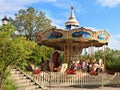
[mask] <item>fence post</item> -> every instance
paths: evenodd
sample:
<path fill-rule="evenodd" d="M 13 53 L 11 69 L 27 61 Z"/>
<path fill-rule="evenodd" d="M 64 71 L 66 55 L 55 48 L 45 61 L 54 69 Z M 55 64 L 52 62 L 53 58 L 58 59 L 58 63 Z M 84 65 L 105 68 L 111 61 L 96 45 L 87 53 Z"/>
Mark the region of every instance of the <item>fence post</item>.
<path fill-rule="evenodd" d="M 119 84 L 120 86 L 120 72 L 118 72 L 118 76 Z"/>
<path fill-rule="evenodd" d="M 82 78 L 83 74 L 84 73 L 80 73 L 81 82 L 79 83 L 81 83 L 81 87 L 83 87 L 83 76 Z"/>
<path fill-rule="evenodd" d="M 118 82 L 117 81 L 118 85 L 119 87 L 120 85 L 120 72 L 117 72 L 117 76 L 118 80 L 117 78 Z"/>
<path fill-rule="evenodd" d="M 102 88 L 101 86 L 102 89 L 104 86 L 104 82 L 102 76 L 103 78 L 103 73 L 101 73 L 101 78 L 100 76 L 101 79 Z"/>
<path fill-rule="evenodd" d="M 49 80 L 48 78 L 49 82 L 49 90 L 50 90 L 51 86 L 51 72 L 48 73 L 50 78 Z"/>

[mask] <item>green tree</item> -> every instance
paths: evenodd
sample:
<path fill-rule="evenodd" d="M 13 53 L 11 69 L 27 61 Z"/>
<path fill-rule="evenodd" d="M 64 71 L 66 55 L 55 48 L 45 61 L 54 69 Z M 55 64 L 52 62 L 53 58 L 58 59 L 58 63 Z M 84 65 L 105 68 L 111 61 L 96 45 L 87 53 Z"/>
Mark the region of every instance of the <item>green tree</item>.
<path fill-rule="evenodd" d="M 35 43 L 31 41 L 27 41 L 24 37 L 15 38 L 11 38 L 10 35 L 11 31 L 13 31 L 12 28 L 7 28 L 6 30 L 7 25 L 5 26 L 1 26 L 0 29 L 0 90 L 2 90 L 4 86 L 4 81 L 6 80 L 9 67 L 11 66 L 18 65 L 18 64 L 21 65 L 25 62 L 26 58 L 29 58 L 29 56 L 32 52 L 35 47 Z M 3 28 L 4 27 L 6 28 Z"/>
<path fill-rule="evenodd" d="M 101 58 L 104 59 L 104 54 L 105 54 L 103 50 L 99 50 L 95 52 L 94 57 L 94 58 L 98 60 L 99 59 Z"/>
<path fill-rule="evenodd" d="M 98 59 L 97 60 L 101 58 L 103 59 L 106 67 L 106 70 L 111 70 L 120 71 L 120 51 L 118 50 L 114 50 L 109 48 L 105 48 L 105 51 L 101 50 L 100 50 L 96 52 L 95 53 L 94 58 Z"/>
<path fill-rule="evenodd" d="M 15 25 L 17 33 L 19 33 L 21 35 L 25 35 L 28 40 L 33 40 L 36 32 L 42 32 L 49 29 L 53 28 L 53 26 L 51 24 L 51 20 L 46 17 L 44 12 L 36 10 L 32 7 L 28 7 L 30 8 L 24 10 L 24 9 L 19 10 L 17 14 L 15 14 L 15 20 L 13 20 L 13 24 Z"/>
<path fill-rule="evenodd" d="M 29 60 L 30 61 L 34 62 L 35 65 L 40 65 L 42 59 L 46 60 L 50 60 L 53 50 L 54 49 L 44 46 L 40 46 L 36 45 L 34 50 L 33 51 L 33 52 L 30 57 Z"/>
<path fill-rule="evenodd" d="M 9 24 L 0 26 L 0 31 L 1 31 L 4 32 L 2 31 L 12 33 L 15 31 L 15 27 L 10 23 Z M 7 36 L 9 36 L 8 34 Z"/>
<path fill-rule="evenodd" d="M 107 48 L 106 51 L 106 56 L 105 54 L 106 62 L 106 68 L 109 70 L 119 71 L 120 73 L 120 51 L 119 50 L 115 50 Z"/>

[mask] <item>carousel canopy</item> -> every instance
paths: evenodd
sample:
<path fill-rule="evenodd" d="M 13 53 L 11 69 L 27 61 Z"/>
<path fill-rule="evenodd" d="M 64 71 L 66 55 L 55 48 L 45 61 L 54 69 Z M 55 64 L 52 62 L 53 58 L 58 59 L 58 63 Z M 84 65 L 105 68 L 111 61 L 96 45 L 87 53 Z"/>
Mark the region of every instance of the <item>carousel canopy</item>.
<path fill-rule="evenodd" d="M 51 29 L 46 31 L 42 33 L 37 33 L 37 40 L 39 45 L 45 45 L 51 47 L 57 47 L 61 48 L 66 45 L 70 45 L 74 46 L 74 45 L 79 47 L 86 48 L 92 46 L 96 47 L 100 47 L 104 45 L 107 45 L 109 40 L 110 35 L 104 30 L 97 31 L 93 31 L 93 30 L 82 27 L 77 28 L 75 27 L 79 26 L 79 22 L 76 19 L 74 15 L 73 7 L 71 7 L 71 14 L 69 19 L 65 24 L 67 28 L 69 27 L 73 27 L 75 28 L 70 28 L 70 30 L 58 29 Z"/>
<path fill-rule="evenodd" d="M 40 39 L 39 44 L 41 45 L 45 45 L 51 47 L 62 47 L 63 44 L 74 44 L 78 46 L 80 46 L 84 48 L 91 47 L 89 46 L 101 47 L 103 45 L 107 45 L 109 40 L 109 35 L 105 30 L 99 31 L 92 31 L 91 29 L 87 29 L 82 27 L 81 28 L 75 29 L 73 29 L 69 31 L 64 30 L 60 29 L 52 29 L 45 32 L 41 34 L 39 32 L 39 36 L 38 36 Z"/>

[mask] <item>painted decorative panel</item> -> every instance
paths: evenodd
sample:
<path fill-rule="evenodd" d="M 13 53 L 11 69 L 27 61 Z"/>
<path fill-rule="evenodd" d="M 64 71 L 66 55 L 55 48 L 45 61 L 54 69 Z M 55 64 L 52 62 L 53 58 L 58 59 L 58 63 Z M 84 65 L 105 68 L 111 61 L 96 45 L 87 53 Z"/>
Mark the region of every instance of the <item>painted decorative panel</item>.
<path fill-rule="evenodd" d="M 59 38 L 63 37 L 63 34 L 62 33 L 53 31 L 54 32 L 50 32 L 47 36 L 48 39 Z"/>
<path fill-rule="evenodd" d="M 98 37 L 99 40 L 106 40 L 106 34 L 99 34 Z"/>
<path fill-rule="evenodd" d="M 88 32 L 80 31 L 78 32 L 74 32 L 72 33 L 72 37 L 81 38 L 90 38 L 91 36 Z"/>

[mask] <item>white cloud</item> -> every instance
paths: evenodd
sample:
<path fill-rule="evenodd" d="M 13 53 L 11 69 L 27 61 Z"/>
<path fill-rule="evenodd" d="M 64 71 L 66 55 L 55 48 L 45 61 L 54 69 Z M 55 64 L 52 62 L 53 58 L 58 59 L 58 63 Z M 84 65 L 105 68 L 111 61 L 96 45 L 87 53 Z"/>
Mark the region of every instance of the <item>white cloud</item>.
<path fill-rule="evenodd" d="M 51 21 L 52 19 L 52 25 L 53 25 L 60 29 L 64 29 L 64 27 L 60 24 L 63 24 L 64 20 L 62 19 L 56 19 L 49 14 L 47 16 Z"/>
<path fill-rule="evenodd" d="M 57 19 L 56 21 L 56 19 L 52 19 L 53 23 L 51 23 L 57 27 L 57 28 L 61 29 L 65 29 L 65 25 L 64 22 L 63 24 L 64 20 Z M 64 27 L 63 25 L 64 23 Z"/>
<path fill-rule="evenodd" d="M 101 4 L 101 6 L 114 7 L 118 5 L 120 5 L 120 0 L 97 0 L 97 3 L 100 4 Z"/>
<path fill-rule="evenodd" d="M 38 2 L 42 0 L 0 0 L 0 19 L 1 19 L 6 15 L 8 17 L 13 17 L 15 13 L 19 10 L 27 7 L 27 5 L 30 5 Z"/>
<path fill-rule="evenodd" d="M 90 29 L 94 31 L 98 31 L 103 30 L 105 29 L 101 29 L 94 27 L 86 27 L 84 28 Z"/>
<path fill-rule="evenodd" d="M 15 16 L 14 15 L 18 10 L 23 9 L 33 4 L 43 2 L 54 2 L 58 0 L 0 0 L 0 19 L 2 19 L 5 15 L 9 17 L 13 16 L 11 17 Z"/>
<path fill-rule="evenodd" d="M 116 35 L 111 35 L 110 40 L 108 45 L 111 49 L 115 49 L 120 50 L 120 46 L 119 48 L 120 42 L 120 34 Z"/>
<path fill-rule="evenodd" d="M 0 9 L 0 11 L 3 12 L 10 12 L 17 11 L 17 10 L 25 7 L 26 5 L 36 3 L 40 1 L 38 0 L 9 0 L 11 1 L 7 0 L 0 0 L 0 7 L 3 7 L 1 8 Z"/>
<path fill-rule="evenodd" d="M 120 34 L 116 34 L 118 35 L 113 35 L 114 38 L 120 39 Z"/>

